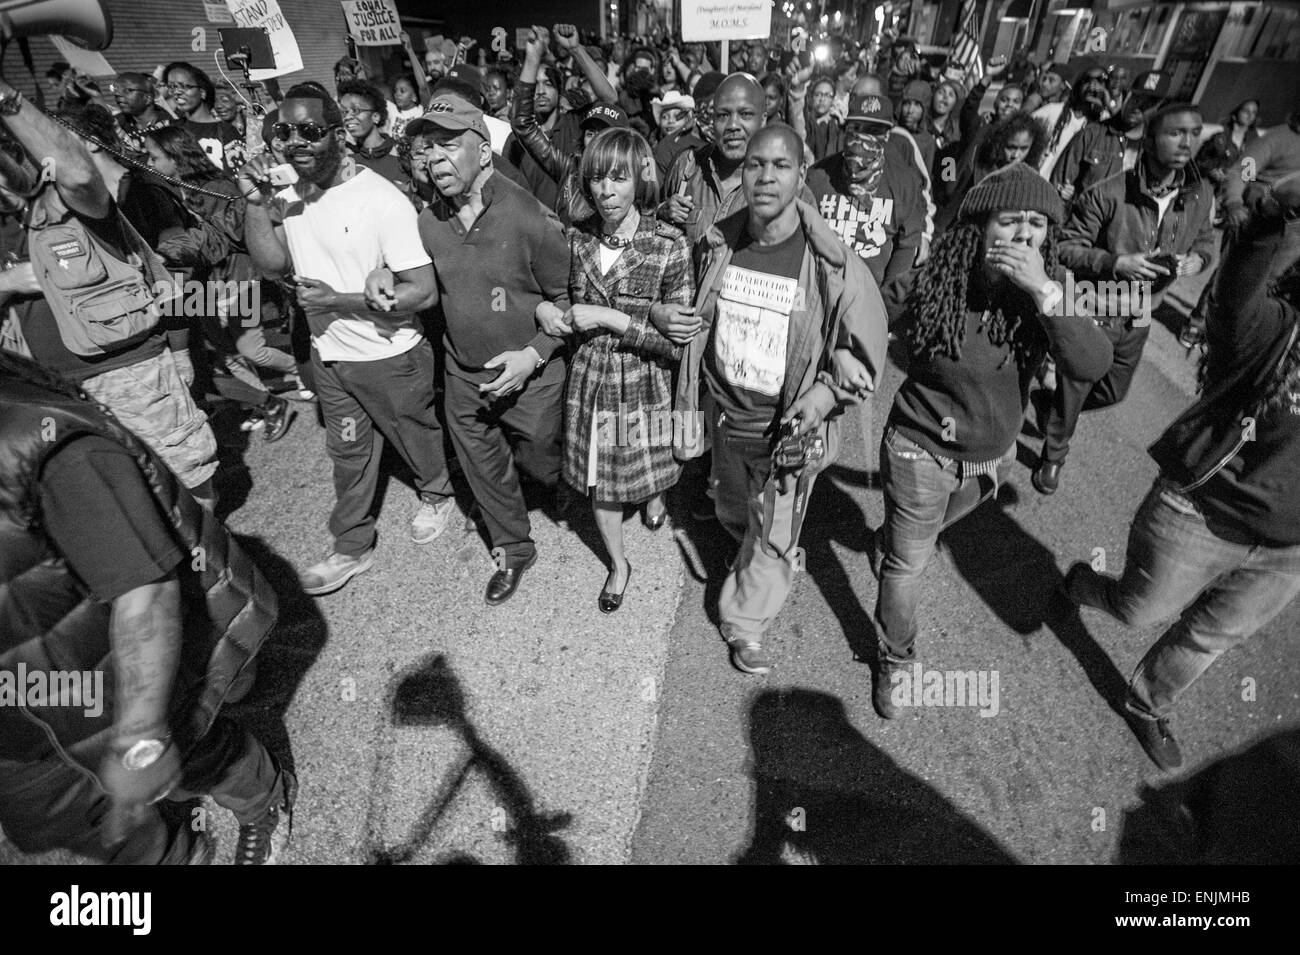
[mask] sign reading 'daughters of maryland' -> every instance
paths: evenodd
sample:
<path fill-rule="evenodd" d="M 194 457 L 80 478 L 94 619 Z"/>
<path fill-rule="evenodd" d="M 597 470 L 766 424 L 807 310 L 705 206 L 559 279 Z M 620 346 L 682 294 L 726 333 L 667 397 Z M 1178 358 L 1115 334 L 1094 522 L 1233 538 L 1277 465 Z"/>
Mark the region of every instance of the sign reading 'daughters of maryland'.
<path fill-rule="evenodd" d="M 256 69 L 251 71 L 251 79 L 256 80 L 265 80 L 303 69 L 303 62 L 295 37 L 280 8 L 277 0 L 225 0 L 237 25 L 242 28 L 266 27 L 276 64 L 275 69 Z"/>
<path fill-rule="evenodd" d="M 766 39 L 771 32 L 771 15 L 772 3 L 768 0 L 682 0 L 682 35 L 685 42 L 697 42 L 721 40 Z"/>
<path fill-rule="evenodd" d="M 341 0 L 349 31 L 358 46 L 400 45 L 401 26 L 395 0 Z"/>

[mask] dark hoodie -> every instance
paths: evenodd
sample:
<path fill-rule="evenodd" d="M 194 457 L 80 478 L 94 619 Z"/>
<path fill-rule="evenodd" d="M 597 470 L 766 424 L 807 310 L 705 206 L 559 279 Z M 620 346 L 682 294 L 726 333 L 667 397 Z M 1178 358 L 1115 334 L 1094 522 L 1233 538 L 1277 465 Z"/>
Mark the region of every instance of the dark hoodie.
<path fill-rule="evenodd" d="M 1197 502 L 1212 533 L 1239 544 L 1300 545 L 1300 494 L 1295 490 L 1300 469 L 1300 390 L 1285 390 L 1281 401 L 1265 408 L 1263 398 L 1276 389 L 1282 375 L 1296 381 L 1294 353 L 1300 314 L 1293 301 L 1267 290 L 1263 282 L 1233 280 L 1235 275 L 1256 275 L 1279 248 L 1284 234 L 1278 227 L 1263 235 L 1243 240 L 1231 254 L 1207 327 L 1209 361 L 1201 398 L 1167 429 L 1149 450 L 1166 477 Z"/>

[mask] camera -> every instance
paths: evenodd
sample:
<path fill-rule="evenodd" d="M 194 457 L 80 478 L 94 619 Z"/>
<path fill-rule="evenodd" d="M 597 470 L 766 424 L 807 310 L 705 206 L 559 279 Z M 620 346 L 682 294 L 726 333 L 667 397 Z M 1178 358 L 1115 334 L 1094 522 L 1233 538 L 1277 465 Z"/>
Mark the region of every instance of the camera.
<path fill-rule="evenodd" d="M 808 464 L 822 459 L 825 454 L 825 446 L 822 437 L 814 432 L 802 435 L 797 433 L 800 421 L 796 418 L 782 426 L 779 436 L 772 455 L 773 467 L 778 469 L 799 470 Z"/>

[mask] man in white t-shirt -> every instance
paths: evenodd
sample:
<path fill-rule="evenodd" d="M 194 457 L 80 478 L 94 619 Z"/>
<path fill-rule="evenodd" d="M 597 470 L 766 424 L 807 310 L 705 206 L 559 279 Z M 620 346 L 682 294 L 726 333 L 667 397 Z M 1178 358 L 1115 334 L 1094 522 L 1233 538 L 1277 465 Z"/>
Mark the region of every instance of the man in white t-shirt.
<path fill-rule="evenodd" d="M 454 508 L 440 425 L 434 409 L 434 355 L 414 316 L 437 299 L 434 269 L 419 235 L 414 208 L 395 186 L 371 170 L 344 162 L 346 138 L 338 105 L 319 89 L 300 85 L 288 91 L 275 132 L 299 181 L 272 196 L 269 171 L 275 160 L 259 155 L 240 171 L 240 188 L 248 200 L 246 236 L 251 255 L 268 275 L 292 275 L 312 336 L 314 377 L 327 429 L 327 448 L 333 464 L 336 503 L 328 525 L 335 539 L 332 554 L 300 575 L 307 594 L 330 593 L 373 565 L 376 517 L 371 513 L 385 440 L 392 442 L 415 474 L 421 505 L 411 524 L 412 540 L 427 544 L 442 533 Z M 394 303 L 389 311 L 370 310 L 364 295 L 366 275 L 383 266 L 396 275 Z"/>

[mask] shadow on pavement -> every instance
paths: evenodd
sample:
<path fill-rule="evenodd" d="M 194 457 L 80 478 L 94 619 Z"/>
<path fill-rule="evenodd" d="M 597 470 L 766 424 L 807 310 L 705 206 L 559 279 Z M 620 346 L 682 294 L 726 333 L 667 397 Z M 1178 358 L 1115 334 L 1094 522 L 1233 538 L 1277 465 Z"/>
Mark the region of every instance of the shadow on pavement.
<path fill-rule="evenodd" d="M 291 740 L 285 724 L 285 716 L 300 685 L 327 642 L 328 627 L 314 600 L 302 591 L 297 572 L 289 562 L 278 555 L 260 539 L 232 533 L 236 540 L 266 577 L 276 592 L 279 607 L 277 624 L 258 654 L 256 683 L 247 697 L 226 708 L 224 712 L 251 730 L 287 769 L 295 770 Z"/>
<path fill-rule="evenodd" d="M 751 775 L 755 786 L 753 832 L 749 847 L 735 860 L 740 864 L 935 864 L 1013 864 L 1017 862 L 998 842 L 924 781 L 906 771 L 850 724 L 841 699 L 807 689 L 759 692 L 750 708 Z"/>
<path fill-rule="evenodd" d="M 539 813 L 526 783 L 500 753 L 483 740 L 467 717 L 461 684 L 442 653 L 433 653 L 397 677 L 390 690 L 385 708 L 393 727 L 439 727 L 454 730 L 470 754 L 455 771 L 452 781 L 422 810 L 407 839 L 397 846 L 383 846 L 381 836 L 386 808 L 381 794 L 390 790 L 396 757 L 387 734 L 381 736 L 367 823 L 366 854 L 368 865 L 393 865 L 408 862 L 435 837 L 440 822 L 473 769 L 486 774 L 494 795 L 506 812 L 508 821 L 503 836 L 511 844 L 518 864 L 568 864 L 572 856 L 566 843 L 553 833 L 570 825 L 570 813 Z M 479 860 L 466 853 L 458 852 L 441 860 L 445 864 L 476 864 Z"/>
<path fill-rule="evenodd" d="M 1125 813 L 1117 860 L 1120 864 L 1211 865 L 1238 864 L 1300 864 L 1300 815 L 1296 811 L 1296 795 L 1300 790 L 1300 728 L 1291 728 L 1260 740 L 1248 748 L 1215 761 L 1189 777 L 1157 787 L 1142 787 L 1142 805 Z"/>
<path fill-rule="evenodd" d="M 857 553 L 867 554 L 874 534 L 861 507 L 841 485 L 871 488 L 879 486 L 879 473 L 848 468 L 837 464 L 826 469 L 815 484 L 809 508 L 809 519 L 802 534 L 801 543 L 805 551 L 807 572 L 836 618 L 855 658 L 863 663 L 875 659 L 878 636 L 870 612 L 857 597 L 847 570 L 830 546 L 833 541 Z"/>
<path fill-rule="evenodd" d="M 1125 715 L 1123 703 L 1128 684 L 1112 660 L 1084 626 L 1077 609 L 1056 592 L 1063 580 L 1051 550 L 1025 531 L 1005 509 L 1019 501 L 1014 485 L 1004 484 L 997 499 L 989 501 L 945 531 L 941 539 L 951 554 L 955 567 L 999 618 L 1019 635 L 1026 650 L 1030 649 L 1030 637 L 1043 625 L 1073 655 L 1102 699 L 1119 715 Z"/>

